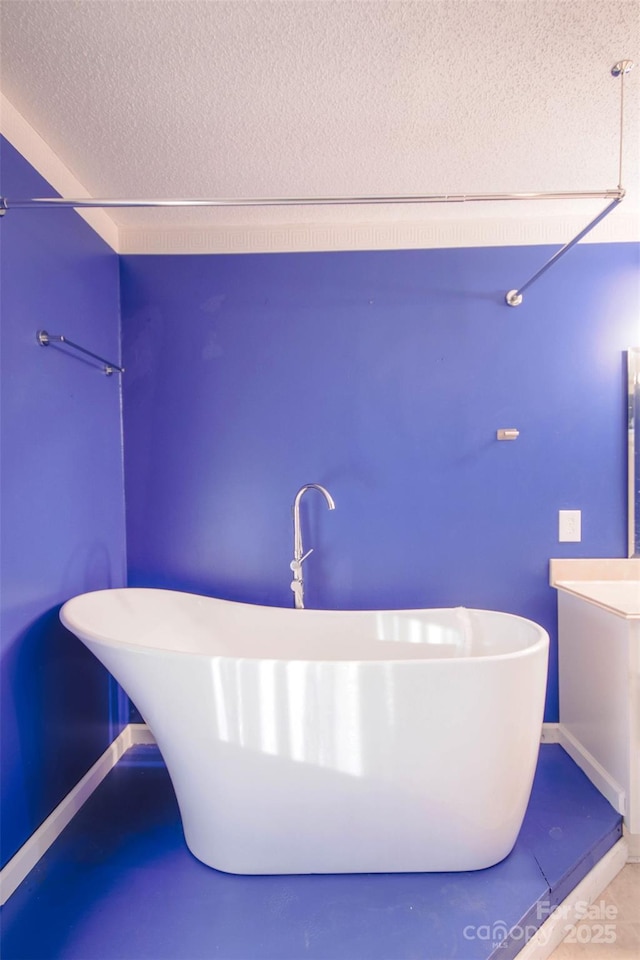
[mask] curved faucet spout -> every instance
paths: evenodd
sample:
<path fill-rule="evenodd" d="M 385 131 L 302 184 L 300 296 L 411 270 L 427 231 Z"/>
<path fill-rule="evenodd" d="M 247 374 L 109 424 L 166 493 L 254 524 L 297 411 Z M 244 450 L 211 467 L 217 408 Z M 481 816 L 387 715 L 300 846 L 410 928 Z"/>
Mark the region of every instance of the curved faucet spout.
<path fill-rule="evenodd" d="M 335 503 L 331 495 L 322 485 L 315 483 L 311 483 L 303 486 L 299 489 L 295 497 L 293 506 L 294 528 L 294 560 L 300 561 L 303 555 L 300 519 L 300 503 L 305 493 L 310 489 L 316 489 L 323 495 L 327 503 L 328 509 L 332 510 L 335 509 Z"/>
<path fill-rule="evenodd" d="M 294 541 L 294 557 L 290 566 L 293 573 L 293 580 L 290 585 L 294 593 L 295 607 L 299 609 L 304 609 L 304 592 L 302 572 L 302 563 L 313 550 L 303 553 L 302 537 L 300 519 L 300 503 L 305 493 L 310 489 L 317 489 L 324 497 L 329 510 L 335 510 L 335 502 L 326 488 L 316 483 L 311 483 L 303 486 L 299 489 L 295 497 L 293 507 Z"/>

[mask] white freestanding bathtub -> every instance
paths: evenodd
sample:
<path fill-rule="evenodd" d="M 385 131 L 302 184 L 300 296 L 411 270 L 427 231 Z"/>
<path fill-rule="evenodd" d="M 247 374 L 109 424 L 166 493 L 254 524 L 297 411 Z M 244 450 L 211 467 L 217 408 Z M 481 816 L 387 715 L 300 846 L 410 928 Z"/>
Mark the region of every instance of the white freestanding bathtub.
<path fill-rule="evenodd" d="M 315 611 L 256 606 L 165 590 L 128 588 L 87 593 L 65 603 L 60 614 L 63 624 L 85 643 L 130 695 L 155 735 L 175 788 L 188 847 L 199 860 L 222 871 L 246 874 L 462 871 L 486 868 L 507 856 L 516 841 L 528 802 L 538 754 L 547 671 L 548 635 L 538 624 L 513 615 L 465 608 L 387 611 Z"/>

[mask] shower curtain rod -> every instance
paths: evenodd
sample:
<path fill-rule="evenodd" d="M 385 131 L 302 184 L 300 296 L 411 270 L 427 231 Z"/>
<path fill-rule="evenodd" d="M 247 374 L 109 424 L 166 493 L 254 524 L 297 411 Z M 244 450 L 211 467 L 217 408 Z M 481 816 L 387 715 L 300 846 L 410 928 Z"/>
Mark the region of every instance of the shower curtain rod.
<path fill-rule="evenodd" d="M 9 200 L 5 197 L 0 198 L 0 215 L 11 209 L 55 208 L 59 207 L 84 208 L 112 208 L 231 207 L 349 205 L 453 203 L 540 200 L 599 199 L 623 199 L 625 192 L 622 187 L 598 191 L 531 192 L 521 193 L 416 195 L 336 197 L 292 198 L 217 198 L 161 199 L 79 198 L 51 197 Z"/>
<path fill-rule="evenodd" d="M 523 291 L 533 283 L 618 206 L 626 194 L 622 184 L 623 128 L 624 124 L 624 77 L 634 66 L 633 61 L 626 59 L 615 63 L 610 72 L 613 77 L 620 78 L 620 103 L 618 188 L 599 191 L 548 191 L 488 194 L 459 194 L 294 198 L 252 198 L 152 199 L 84 198 L 50 197 L 12 200 L 0 196 L 0 218 L 12 209 L 38 209 L 67 208 L 82 209 L 101 208 L 105 209 L 124 208 L 256 207 L 321 206 L 458 203 L 513 201 L 601 199 L 609 201 L 608 205 L 573 238 L 555 253 L 550 260 L 520 287 L 508 292 L 504 297 L 509 306 L 518 306 L 522 301 Z"/>
<path fill-rule="evenodd" d="M 9 200 L 0 197 L 0 217 L 9 209 L 60 208 L 85 208 L 202 207 L 326 205 L 410 203 L 438 203 L 494 201 L 511 200 L 606 199 L 611 202 L 576 235 L 562 247 L 534 274 L 518 288 L 514 288 L 505 294 L 505 301 L 509 306 L 516 307 L 522 303 L 524 290 L 528 288 L 598 224 L 615 209 L 625 196 L 625 191 L 620 184 L 618 188 L 602 191 L 584 191 L 490 194 L 424 196 L 311 198 L 299 199 L 290 198 L 252 199 L 199 199 L 185 200 L 171 199 L 155 200 L 149 199 L 141 200 L 78 198 L 37 198 L 26 200 Z"/>
<path fill-rule="evenodd" d="M 505 301 L 511 308 L 522 304 L 524 290 L 529 287 L 618 206 L 626 194 L 621 185 L 614 189 L 599 191 L 538 192 L 528 193 L 436 195 L 430 196 L 287 198 L 237 199 L 148 199 L 38 198 L 11 201 L 4 197 L 0 197 L 0 217 L 10 209 L 59 208 L 156 208 L 213 207 L 252 207 L 318 205 L 330 205 L 401 204 L 544 200 L 605 199 L 611 202 L 576 235 L 555 253 L 541 268 L 519 287 L 508 291 L 505 295 Z"/>

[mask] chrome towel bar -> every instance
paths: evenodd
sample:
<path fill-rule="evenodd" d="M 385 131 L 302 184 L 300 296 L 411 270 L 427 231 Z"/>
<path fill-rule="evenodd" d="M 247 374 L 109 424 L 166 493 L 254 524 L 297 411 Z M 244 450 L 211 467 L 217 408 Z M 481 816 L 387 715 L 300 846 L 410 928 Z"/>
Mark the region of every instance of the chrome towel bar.
<path fill-rule="evenodd" d="M 45 330 L 41 330 L 37 332 L 37 341 L 42 346 L 47 346 L 53 343 L 60 343 L 72 348 L 94 359 L 103 365 L 103 372 L 108 376 L 112 375 L 114 371 L 124 374 L 124 368 L 117 365 L 105 359 L 70 340 L 65 335 L 51 335 Z"/>

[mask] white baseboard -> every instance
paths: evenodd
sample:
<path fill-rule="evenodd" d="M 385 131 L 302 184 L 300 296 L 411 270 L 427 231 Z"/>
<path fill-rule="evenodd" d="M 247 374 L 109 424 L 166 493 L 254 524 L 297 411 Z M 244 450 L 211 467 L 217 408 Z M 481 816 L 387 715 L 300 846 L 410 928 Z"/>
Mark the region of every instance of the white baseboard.
<path fill-rule="evenodd" d="M 130 746 L 145 744 L 147 745 L 151 745 L 156 743 L 155 737 L 146 723 L 129 723 L 126 729 L 130 732 L 131 742 Z"/>
<path fill-rule="evenodd" d="M 517 955 L 515 960 L 547 960 L 584 913 L 584 907 L 593 903 L 623 868 L 628 858 L 628 846 L 625 839 L 621 839 L 602 858 L 545 921 L 532 938 Z"/>
<path fill-rule="evenodd" d="M 611 804 L 617 812 L 624 816 L 627 812 L 626 805 L 626 792 L 623 786 L 611 776 L 574 735 L 560 723 L 558 727 L 558 742 L 596 787 Z"/>
<path fill-rule="evenodd" d="M 640 834 L 636 833 L 630 833 L 624 825 L 623 830 L 623 836 L 627 843 L 629 849 L 628 858 L 628 862 L 640 862 Z"/>
<path fill-rule="evenodd" d="M 556 722 L 552 723 L 542 723 L 541 739 L 541 743 L 559 743 L 559 724 Z"/>
<path fill-rule="evenodd" d="M 106 776 L 129 748 L 140 743 L 155 743 L 154 738 L 146 724 L 128 724 L 72 790 L 58 805 L 0 872 L 0 905 L 4 904 L 22 882 Z"/>

